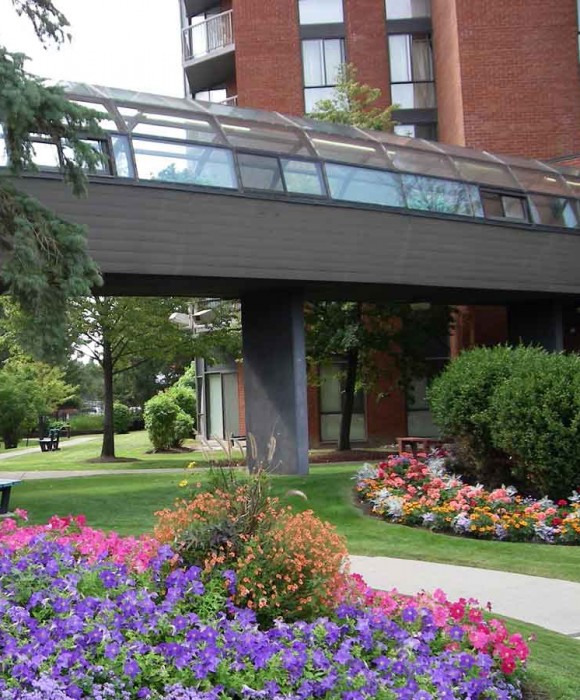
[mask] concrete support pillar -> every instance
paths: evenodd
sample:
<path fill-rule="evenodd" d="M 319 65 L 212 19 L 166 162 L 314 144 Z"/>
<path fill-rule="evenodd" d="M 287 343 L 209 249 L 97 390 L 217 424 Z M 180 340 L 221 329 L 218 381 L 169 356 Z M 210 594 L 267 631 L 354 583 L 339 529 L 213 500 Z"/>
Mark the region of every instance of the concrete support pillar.
<path fill-rule="evenodd" d="M 539 345 L 548 350 L 558 352 L 564 349 L 563 307 L 561 303 L 552 301 L 540 301 L 511 304 L 508 308 L 508 336 L 511 344 L 532 344 Z"/>
<path fill-rule="evenodd" d="M 276 472 L 286 474 L 308 474 L 308 436 L 303 297 L 299 291 L 278 291 L 269 293 L 252 294 L 242 297 L 242 319 L 246 429 L 248 437 L 248 457 L 250 469 L 268 461 L 268 447 L 271 437 L 275 436 L 276 448 L 270 464 Z M 250 434 L 255 437 L 258 455 L 250 457 Z"/>

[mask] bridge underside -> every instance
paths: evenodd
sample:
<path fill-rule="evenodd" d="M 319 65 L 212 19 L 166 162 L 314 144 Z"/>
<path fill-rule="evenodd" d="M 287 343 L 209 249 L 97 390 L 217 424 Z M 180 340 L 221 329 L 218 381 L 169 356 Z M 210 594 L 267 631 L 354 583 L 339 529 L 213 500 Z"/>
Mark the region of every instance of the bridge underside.
<path fill-rule="evenodd" d="M 455 304 L 509 304 L 510 339 L 539 343 L 551 349 L 562 350 L 562 305 L 580 296 L 580 235 L 573 232 L 554 232 L 490 222 L 389 211 L 310 201 L 289 201 L 197 191 L 153 183 L 93 182 L 88 200 L 76 200 L 57 177 L 27 177 L 22 186 L 63 217 L 87 226 L 89 250 L 103 272 L 105 285 L 99 292 L 110 295 L 209 296 L 241 298 L 246 369 L 246 426 L 257 438 L 258 452 L 252 464 L 265 460 L 266 446 L 271 436 L 276 438 L 275 466 L 284 473 L 304 473 L 307 469 L 307 428 L 302 300 L 306 299 L 399 300 Z"/>

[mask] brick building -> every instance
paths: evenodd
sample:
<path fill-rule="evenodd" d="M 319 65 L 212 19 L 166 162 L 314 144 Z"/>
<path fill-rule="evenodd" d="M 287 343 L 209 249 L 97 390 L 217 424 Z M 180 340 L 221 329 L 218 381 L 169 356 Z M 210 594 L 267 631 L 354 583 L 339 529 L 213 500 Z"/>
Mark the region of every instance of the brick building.
<path fill-rule="evenodd" d="M 338 66 L 346 61 L 357 66 L 359 80 L 380 88 L 386 103 L 398 104 L 396 133 L 499 153 L 554 160 L 580 153 L 579 0 L 559 0 L 558 4 L 537 0 L 214 0 L 181 0 L 183 57 L 186 91 L 196 98 L 298 115 L 308 112 L 319 99 L 331 96 Z M 422 383 L 417 384 L 415 405 L 407 406 L 403 396 L 395 392 L 379 402 L 374 396 L 359 397 L 353 424 L 354 439 L 379 441 L 410 433 L 428 434 L 432 429 L 422 396 Z M 435 370 L 448 355 L 475 344 L 492 344 L 507 339 L 507 317 L 503 307 L 459 307 L 456 329 L 447 347 L 440 343 L 427 351 Z M 319 386 L 309 388 L 309 430 L 313 444 L 336 437 L 341 391 L 334 372 L 323 368 Z M 226 376 L 242 370 L 232 365 L 208 369 L 207 384 L 212 383 L 214 400 L 207 399 L 207 415 L 213 406 L 212 432 L 234 432 L 225 429 L 224 405 L 238 401 L 239 433 L 244 433 L 242 382 Z M 575 315 L 567 325 L 575 331 Z"/>

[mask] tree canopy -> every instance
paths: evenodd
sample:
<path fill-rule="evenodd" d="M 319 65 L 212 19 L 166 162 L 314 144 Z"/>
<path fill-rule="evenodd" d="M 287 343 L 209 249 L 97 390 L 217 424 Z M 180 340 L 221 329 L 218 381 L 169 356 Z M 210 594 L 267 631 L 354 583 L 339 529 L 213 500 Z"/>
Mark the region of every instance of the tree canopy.
<path fill-rule="evenodd" d="M 97 267 L 87 251 L 85 229 L 79 225 L 65 221 L 24 191 L 19 181 L 23 174 L 35 170 L 35 143 L 40 139 L 57 145 L 64 180 L 77 196 L 85 196 L 87 189 L 87 173 L 93 173 L 103 158 L 86 139 L 87 135 L 101 134 L 97 113 L 67 100 L 63 90 L 25 71 L 26 57 L 20 53 L 12 53 L 0 46 L 0 152 L 5 149 L 9 166 L 0 172 L 0 287 L 11 294 L 22 310 L 29 347 L 39 355 L 46 357 L 63 356 L 66 348 L 66 315 L 67 301 L 70 297 L 89 295 L 91 288 L 101 282 Z M 31 20 L 40 42 L 60 44 L 68 38 L 66 17 L 48 0 L 13 0 L 15 11 Z"/>

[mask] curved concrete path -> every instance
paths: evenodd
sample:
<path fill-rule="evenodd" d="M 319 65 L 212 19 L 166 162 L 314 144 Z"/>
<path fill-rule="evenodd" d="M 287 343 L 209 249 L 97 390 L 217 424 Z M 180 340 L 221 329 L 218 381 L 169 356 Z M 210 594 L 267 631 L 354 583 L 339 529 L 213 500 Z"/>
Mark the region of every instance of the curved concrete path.
<path fill-rule="evenodd" d="M 351 571 L 361 575 L 371 587 L 382 590 L 396 589 L 403 594 L 414 594 L 421 590 L 431 591 L 440 587 L 452 601 L 461 597 L 476 598 L 483 605 L 491 603 L 493 612 L 537 625 L 556 632 L 580 639 L 580 583 L 491 570 L 393 558 L 379 557 L 351 556 Z"/>

